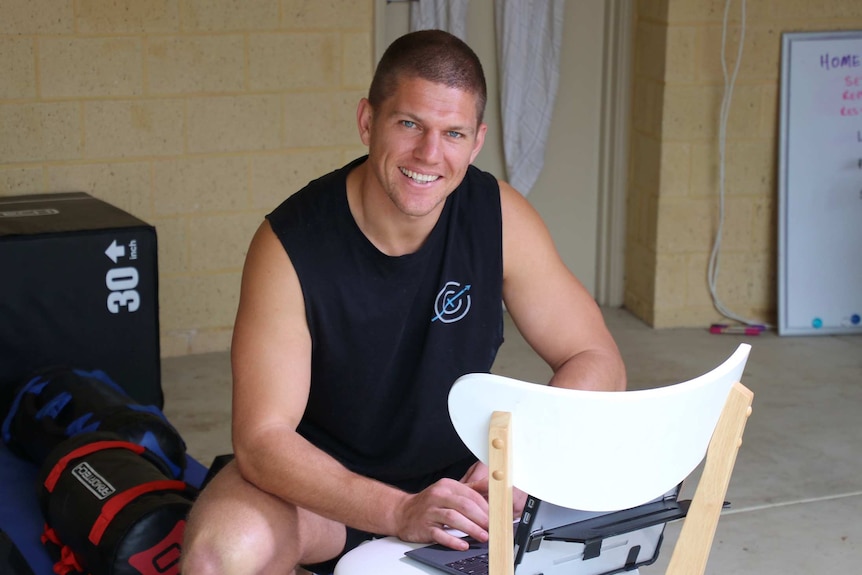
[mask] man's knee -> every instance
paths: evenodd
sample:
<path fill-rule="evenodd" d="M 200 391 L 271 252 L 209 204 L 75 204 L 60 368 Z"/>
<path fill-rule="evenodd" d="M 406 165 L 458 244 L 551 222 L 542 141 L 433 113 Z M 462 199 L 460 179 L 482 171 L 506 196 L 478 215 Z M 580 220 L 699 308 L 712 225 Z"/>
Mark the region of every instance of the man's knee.
<path fill-rule="evenodd" d="M 263 527 L 246 521 L 229 522 L 225 524 L 202 526 L 192 517 L 183 544 L 181 563 L 181 572 L 194 575 L 262 573 L 269 572 L 274 563 L 292 568 L 289 548 L 278 549 L 279 545 L 274 536 Z"/>
<path fill-rule="evenodd" d="M 223 573 L 238 574 L 267 572 L 274 563 L 284 567 L 291 559 L 289 550 L 283 549 L 285 541 L 281 533 L 286 524 L 291 523 L 291 507 L 275 505 L 272 496 L 261 492 L 243 480 L 233 465 L 229 465 L 204 489 L 190 512 L 184 536 L 181 569 L 182 573 L 207 575 L 211 573 Z M 281 572 L 289 572 L 290 567 Z"/>

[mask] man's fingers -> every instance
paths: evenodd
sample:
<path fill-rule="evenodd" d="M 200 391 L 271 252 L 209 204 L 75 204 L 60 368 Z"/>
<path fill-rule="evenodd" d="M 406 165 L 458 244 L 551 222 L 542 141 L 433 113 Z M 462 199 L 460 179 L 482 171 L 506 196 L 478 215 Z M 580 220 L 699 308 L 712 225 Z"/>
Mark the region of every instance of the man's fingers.
<path fill-rule="evenodd" d="M 488 479 L 489 478 L 485 477 L 481 479 L 466 483 L 466 485 L 484 497 L 487 497 L 488 493 L 489 485 Z"/>

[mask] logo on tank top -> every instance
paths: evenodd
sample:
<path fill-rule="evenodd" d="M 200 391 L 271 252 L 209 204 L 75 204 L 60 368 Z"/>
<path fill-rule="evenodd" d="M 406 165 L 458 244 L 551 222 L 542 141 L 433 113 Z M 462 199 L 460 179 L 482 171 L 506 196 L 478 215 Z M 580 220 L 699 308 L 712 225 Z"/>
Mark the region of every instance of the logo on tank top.
<path fill-rule="evenodd" d="M 469 292 L 471 288 L 471 284 L 462 285 L 457 282 L 450 281 L 445 284 L 436 297 L 432 322 L 437 321 L 444 323 L 453 323 L 462 319 L 469 312 L 471 305 L 471 297 Z"/>

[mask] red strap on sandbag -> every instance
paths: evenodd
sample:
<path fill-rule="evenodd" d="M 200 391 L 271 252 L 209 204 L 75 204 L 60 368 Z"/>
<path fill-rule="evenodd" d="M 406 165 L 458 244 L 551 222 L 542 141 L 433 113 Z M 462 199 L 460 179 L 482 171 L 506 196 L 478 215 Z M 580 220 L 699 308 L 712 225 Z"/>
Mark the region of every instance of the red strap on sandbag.
<path fill-rule="evenodd" d="M 156 491 L 183 491 L 187 489 L 186 483 L 178 480 L 159 480 L 138 485 L 115 495 L 103 506 L 99 517 L 95 520 L 89 535 L 89 539 L 94 545 L 98 545 L 106 529 L 117 514 L 131 501 L 144 494 Z"/>
<path fill-rule="evenodd" d="M 43 533 L 41 537 L 41 542 L 46 546 L 49 542 L 59 548 L 60 558 L 53 566 L 53 572 L 57 575 L 67 575 L 72 572 L 84 573 L 84 568 L 80 563 L 77 556 L 72 549 L 60 541 L 54 529 L 45 524 Z"/>
<path fill-rule="evenodd" d="M 48 492 L 52 492 L 62 473 L 68 465 L 70 461 L 102 450 L 120 448 L 130 450 L 140 455 L 146 451 L 144 447 L 134 443 L 123 441 L 96 441 L 77 448 L 65 455 L 56 463 L 47 477 L 44 484 Z"/>
<path fill-rule="evenodd" d="M 164 539 L 150 548 L 142 551 L 131 556 L 127 562 L 142 575 L 179 575 L 179 567 L 184 530 L 186 522 L 181 519 Z"/>

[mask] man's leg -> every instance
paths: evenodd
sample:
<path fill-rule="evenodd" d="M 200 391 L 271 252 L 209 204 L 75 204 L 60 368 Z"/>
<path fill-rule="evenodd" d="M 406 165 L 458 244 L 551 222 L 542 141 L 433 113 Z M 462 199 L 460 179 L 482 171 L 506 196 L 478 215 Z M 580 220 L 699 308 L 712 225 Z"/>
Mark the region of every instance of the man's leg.
<path fill-rule="evenodd" d="M 251 485 L 241 477 L 235 462 L 231 462 L 207 485 L 192 508 L 185 531 L 181 572 L 194 575 L 227 574 L 235 575 L 276 573 L 280 575 L 293 572 L 297 565 L 320 563 L 336 556 L 344 549 L 346 530 L 343 525 L 289 504 Z"/>

